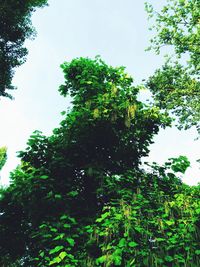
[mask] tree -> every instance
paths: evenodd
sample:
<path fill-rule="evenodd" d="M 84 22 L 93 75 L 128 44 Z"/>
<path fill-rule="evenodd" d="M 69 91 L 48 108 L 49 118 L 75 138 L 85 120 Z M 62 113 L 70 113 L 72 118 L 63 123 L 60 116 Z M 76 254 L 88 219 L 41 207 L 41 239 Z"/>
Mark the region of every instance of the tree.
<path fill-rule="evenodd" d="M 154 26 L 151 28 L 156 30 L 156 35 L 151 40 L 152 45 L 151 45 L 150 49 L 154 49 L 158 54 L 163 46 L 169 46 L 173 48 L 178 60 L 174 62 L 168 60 L 162 68 L 156 71 L 154 75 L 147 82 L 147 86 L 151 91 L 155 97 L 156 103 L 159 107 L 172 111 L 179 119 L 179 128 L 189 128 L 192 126 L 196 126 L 200 134 L 200 104 L 200 83 L 199 79 L 200 69 L 200 26 L 199 22 L 200 16 L 200 2 L 197 0 L 170 0 L 162 9 L 159 13 L 153 9 L 152 5 L 146 4 L 146 8 L 150 18 L 154 17 Z"/>
<path fill-rule="evenodd" d="M 45 6 L 47 4 L 47 0 L 27 0 L 18 1 L 12 0 L 2 0 L 0 4 L 0 96 L 13 97 L 6 90 L 13 90 L 12 80 L 14 73 L 14 69 L 24 63 L 27 53 L 27 49 L 23 45 L 26 39 L 29 38 L 34 37 L 35 33 L 34 29 L 31 23 L 31 15 L 35 10 L 36 8 Z"/>
<path fill-rule="evenodd" d="M 172 264 L 178 266 L 192 261 L 193 266 L 198 266 L 198 246 L 197 237 L 199 233 L 198 222 L 198 209 L 199 189 L 195 187 L 192 191 L 176 177 L 176 172 L 184 172 L 189 165 L 187 158 L 172 159 L 163 166 L 154 165 L 150 171 L 143 170 L 141 163 L 141 157 L 148 155 L 148 147 L 159 128 L 169 126 L 171 121 L 168 116 L 157 108 L 141 103 L 137 98 L 139 89 L 133 85 L 133 80 L 125 71 L 123 67 L 116 68 L 106 65 L 99 57 L 94 60 L 86 58 L 78 58 L 62 65 L 65 77 L 65 84 L 60 87 L 60 93 L 65 96 L 71 94 L 73 106 L 68 113 L 62 112 L 64 118 L 59 127 L 55 129 L 50 137 L 46 137 L 39 131 L 34 132 L 28 142 L 27 150 L 19 152 L 22 163 L 11 175 L 11 183 L 9 187 L 1 190 L 0 209 L 0 231 L 1 235 L 0 244 L 1 264 L 9 266 L 69 266 L 130 266 L 139 264 L 143 261 L 144 266 L 162 266 Z M 156 238 L 156 249 L 153 245 Z"/>
<path fill-rule="evenodd" d="M 155 101 L 155 105 L 162 109 L 170 111 L 178 118 L 177 125 L 179 129 L 189 129 L 194 125 L 200 134 L 200 83 L 198 79 L 187 70 L 180 64 L 170 64 L 168 61 L 163 67 L 155 71 L 154 75 L 150 77 L 146 83 L 147 88 L 149 88 L 153 95 Z"/>

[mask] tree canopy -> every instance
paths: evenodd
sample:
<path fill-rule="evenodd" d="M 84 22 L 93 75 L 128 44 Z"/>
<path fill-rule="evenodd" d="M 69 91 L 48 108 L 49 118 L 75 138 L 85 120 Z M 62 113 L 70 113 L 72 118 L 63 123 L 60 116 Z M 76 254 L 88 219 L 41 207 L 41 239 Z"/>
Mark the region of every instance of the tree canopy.
<path fill-rule="evenodd" d="M 156 164 L 148 165 L 149 170 L 144 170 L 141 162 L 141 158 L 148 155 L 150 145 L 154 135 L 158 133 L 160 127 L 170 126 L 171 121 L 167 114 L 152 106 L 147 105 L 138 100 L 137 95 L 140 89 L 133 84 L 133 79 L 125 71 L 124 67 L 110 67 L 98 57 L 96 59 L 80 58 L 62 64 L 65 80 L 59 91 L 63 95 L 71 94 L 73 106 L 68 112 L 62 112 L 64 117 L 59 127 L 54 130 L 52 135 L 47 137 L 38 131 L 34 132 L 28 141 L 26 150 L 19 152 L 21 163 L 11 174 L 11 184 L 6 188 L 1 189 L 0 210 L 0 230 L 1 234 L 0 243 L 1 264 L 9 266 L 133 266 L 165 266 L 199 265 L 198 256 L 200 252 L 198 247 L 199 229 L 199 187 L 190 188 L 182 183 L 176 174 L 185 171 L 190 164 L 188 160 L 183 156 L 176 159 L 171 159 L 161 167 Z"/>
<path fill-rule="evenodd" d="M 174 61 L 174 56 L 166 62 L 164 66 L 155 72 L 153 76 L 148 79 L 147 86 L 155 96 L 156 103 L 159 107 L 172 111 L 179 119 L 178 127 L 187 129 L 195 125 L 200 134 L 200 75 L 200 2 L 197 0 L 170 0 L 161 10 L 160 12 L 155 11 L 152 5 L 146 4 L 146 8 L 150 18 L 152 18 L 154 22 L 154 26 L 151 28 L 156 32 L 154 37 L 151 40 L 151 49 L 155 49 L 158 54 L 163 46 L 170 46 L 178 57 Z"/>
<path fill-rule="evenodd" d="M 29 139 L 25 150 L 18 152 L 21 162 L 11 174 L 9 187 L 0 187 L 0 265 L 15 267 L 42 267 L 53 266 L 60 267 L 99 266 L 110 267 L 114 266 L 129 267 L 143 266 L 160 267 L 176 266 L 199 267 L 200 263 L 200 215 L 200 186 L 187 186 L 181 180 L 181 176 L 191 164 L 185 156 L 169 159 L 162 165 L 144 162 L 149 153 L 149 147 L 160 128 L 171 126 L 172 120 L 168 115 L 169 110 L 179 117 L 179 128 L 199 127 L 199 85 L 199 18 L 199 1 L 191 0 L 169 0 L 160 13 L 155 12 L 151 5 L 146 6 L 150 17 L 155 16 L 157 35 L 152 41 L 152 46 L 158 52 L 163 45 L 173 46 L 177 58 L 174 62 L 170 59 L 147 80 L 146 84 L 154 96 L 154 103 L 146 104 L 139 100 L 140 86 L 136 86 L 132 77 L 126 72 L 125 67 L 113 67 L 106 64 L 99 56 L 94 59 L 84 58 L 77 58 L 61 65 L 66 81 L 59 88 L 60 94 L 65 97 L 69 95 L 72 100 L 72 107 L 66 111 L 61 112 L 63 118 L 59 126 L 55 128 L 50 136 L 46 136 L 38 130 L 33 132 Z M 47 5 L 47 0 L 9 1 L 0 2 L 0 96 L 12 97 L 6 89 L 13 89 L 12 80 L 14 69 L 25 61 L 27 51 L 23 46 L 25 40 L 34 36 L 35 32 L 31 23 L 31 14 L 39 7 Z M 8 150 L 4 146 L 0 151 L 0 170 L 5 165 Z M 185 54 L 189 60 L 182 64 Z"/>
<path fill-rule="evenodd" d="M 35 31 L 32 25 L 31 20 L 31 15 L 36 9 L 36 8 L 45 6 L 47 4 L 47 0 L 22 0 L 18 1 L 14 0 L 1 0 L 0 5 L 0 96 L 10 97 L 11 99 L 12 95 L 6 91 L 8 90 L 12 90 L 15 88 L 12 84 L 12 80 L 14 73 L 14 69 L 24 63 L 27 53 L 27 49 L 23 45 L 26 39 L 29 38 L 34 37 Z"/>

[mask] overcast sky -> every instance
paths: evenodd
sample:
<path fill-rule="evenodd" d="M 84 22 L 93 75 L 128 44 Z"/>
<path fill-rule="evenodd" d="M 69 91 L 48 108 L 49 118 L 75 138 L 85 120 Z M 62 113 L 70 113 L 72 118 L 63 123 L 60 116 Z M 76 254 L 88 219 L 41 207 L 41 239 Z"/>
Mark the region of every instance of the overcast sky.
<path fill-rule="evenodd" d="M 147 15 L 144 10 L 144 0 L 138 0 L 72 0 L 49 0 L 49 6 L 36 12 L 33 17 L 33 23 L 38 33 L 35 40 L 25 42 L 29 52 L 27 62 L 18 69 L 13 82 L 19 88 L 13 94 L 16 100 L 0 99 L 1 124 L 0 139 L 0 146 L 8 146 L 8 159 L 7 163 L 1 172 L 1 184 L 7 184 L 9 180 L 9 172 L 16 167 L 20 160 L 16 158 L 16 152 L 25 148 L 28 137 L 35 129 L 40 130 L 49 135 L 53 129 L 58 126 L 62 118 L 60 112 L 67 109 L 70 100 L 59 96 L 58 87 L 63 81 L 63 75 L 59 65 L 64 62 L 80 56 L 93 58 L 97 55 L 101 55 L 102 59 L 107 63 L 114 66 L 126 66 L 127 70 L 134 78 L 136 84 L 141 83 L 142 79 L 146 78 L 154 72 L 163 62 L 163 56 L 157 56 L 152 52 L 145 52 L 150 36 L 148 29 Z M 152 146 L 149 160 L 164 163 L 168 158 L 183 155 L 187 155 L 192 164 L 183 178 L 184 182 L 191 184 L 197 184 L 200 180 L 200 170 L 196 161 L 199 157 L 200 141 L 194 141 L 197 134 L 194 128 L 188 131 L 179 131 L 175 128 L 162 131 L 154 138 L 155 142 Z M 150 0 L 157 5 L 165 4 L 165 1 Z"/>

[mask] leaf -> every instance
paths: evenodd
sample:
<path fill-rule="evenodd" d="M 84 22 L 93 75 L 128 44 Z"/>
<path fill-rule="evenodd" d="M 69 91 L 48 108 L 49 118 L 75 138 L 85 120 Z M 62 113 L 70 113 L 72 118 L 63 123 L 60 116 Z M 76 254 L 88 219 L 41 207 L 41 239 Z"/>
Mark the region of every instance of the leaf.
<path fill-rule="evenodd" d="M 139 245 L 135 242 L 133 241 L 132 241 L 127 244 L 131 247 L 135 247 Z"/>
<path fill-rule="evenodd" d="M 111 214 L 108 212 L 107 212 L 103 214 L 102 213 L 101 218 L 96 219 L 96 222 L 101 222 Z"/>
<path fill-rule="evenodd" d="M 71 225 L 66 223 L 66 224 L 63 225 L 64 228 L 71 228 Z"/>
<path fill-rule="evenodd" d="M 70 238 L 67 238 L 67 240 L 70 245 L 70 246 L 74 246 L 75 242 L 74 239 Z"/>
<path fill-rule="evenodd" d="M 42 257 L 44 257 L 44 252 L 42 250 L 42 253 L 41 251 L 39 255 Z"/>
<path fill-rule="evenodd" d="M 115 219 L 120 220 L 123 218 L 122 214 L 118 213 L 115 215 Z"/>
<path fill-rule="evenodd" d="M 121 266 L 122 261 L 122 257 L 118 255 L 116 256 L 114 256 L 114 264 L 117 266 Z"/>
<path fill-rule="evenodd" d="M 166 241 L 166 239 L 164 238 L 156 238 L 156 241 L 159 242 Z"/>
<path fill-rule="evenodd" d="M 55 240 L 59 240 L 63 239 L 63 238 L 65 234 L 63 233 L 60 234 L 53 239 L 53 240 L 57 241 Z"/>
<path fill-rule="evenodd" d="M 127 239 L 124 238 L 120 239 L 118 246 L 121 247 L 125 246 L 126 244 L 126 240 Z"/>
<path fill-rule="evenodd" d="M 76 220 L 73 218 L 69 217 L 68 219 L 74 224 L 76 224 Z"/>
<path fill-rule="evenodd" d="M 48 227 L 47 226 L 47 224 L 43 224 L 39 226 L 40 229 Z"/>
<path fill-rule="evenodd" d="M 68 218 L 68 216 L 66 215 L 62 215 L 60 218 L 60 220 L 64 220 Z"/>
<path fill-rule="evenodd" d="M 174 221 L 170 220 L 166 220 L 165 223 L 170 226 L 174 224 Z"/>
<path fill-rule="evenodd" d="M 40 175 L 40 179 L 44 179 L 43 180 L 50 178 L 46 175 L 42 175 L 41 177 Z"/>
<path fill-rule="evenodd" d="M 198 255 L 200 255 L 200 250 L 195 250 L 195 254 Z"/>
<path fill-rule="evenodd" d="M 143 228 L 138 226 L 134 226 L 134 228 L 137 232 L 141 233 L 145 230 Z"/>
<path fill-rule="evenodd" d="M 104 263 L 105 262 L 107 258 L 106 255 L 104 255 L 96 259 L 96 263 L 98 264 L 99 263 Z"/>
<path fill-rule="evenodd" d="M 173 260 L 173 258 L 171 256 L 167 255 L 166 257 L 165 255 L 165 260 L 169 262 L 172 262 Z"/>
<path fill-rule="evenodd" d="M 66 111 L 62 111 L 61 114 L 61 115 L 65 115 L 66 113 Z"/>
<path fill-rule="evenodd" d="M 52 228 L 51 226 L 50 231 L 55 233 L 59 231 L 55 228 Z"/>
<path fill-rule="evenodd" d="M 56 246 L 55 248 L 49 251 L 49 253 L 50 255 L 55 253 L 58 252 L 64 248 L 63 246 Z"/>
<path fill-rule="evenodd" d="M 59 255 L 59 257 L 63 260 L 67 255 L 68 254 L 64 251 L 62 251 Z"/>
<path fill-rule="evenodd" d="M 60 257 L 57 257 L 53 259 L 49 264 L 49 266 L 53 265 L 54 264 L 60 263 L 62 260 Z"/>
<path fill-rule="evenodd" d="M 68 196 L 73 197 L 77 196 L 78 194 L 78 192 L 76 191 L 72 191 L 68 193 Z"/>

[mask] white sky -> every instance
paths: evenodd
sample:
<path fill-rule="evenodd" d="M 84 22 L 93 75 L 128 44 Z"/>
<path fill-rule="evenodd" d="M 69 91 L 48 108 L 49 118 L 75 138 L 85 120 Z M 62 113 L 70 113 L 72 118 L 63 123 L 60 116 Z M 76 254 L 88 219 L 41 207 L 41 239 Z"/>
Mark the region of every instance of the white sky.
<path fill-rule="evenodd" d="M 13 93 L 15 100 L 1 99 L 0 104 L 1 123 L 0 140 L 0 146 L 8 146 L 8 160 L 1 173 L 1 184 L 7 184 L 9 180 L 9 172 L 16 167 L 20 160 L 16 158 L 16 152 L 25 148 L 27 140 L 31 133 L 37 129 L 48 135 L 58 125 L 62 118 L 60 112 L 67 109 L 69 100 L 60 96 L 57 89 L 63 81 L 63 75 L 59 65 L 76 57 L 84 56 L 93 57 L 99 54 L 105 62 L 114 66 L 126 66 L 128 71 L 135 79 L 136 83 L 140 83 L 142 79 L 146 78 L 150 75 L 161 65 L 163 57 L 144 51 L 149 44 L 150 35 L 143 0 L 88 0 L 84 1 L 80 0 L 49 0 L 50 6 L 37 11 L 33 17 L 33 23 L 38 33 L 37 38 L 33 41 L 26 42 L 29 53 L 26 63 L 18 69 L 13 82 L 19 89 Z M 164 162 L 169 158 L 184 155 L 188 156 L 192 164 L 183 178 L 184 182 L 191 184 L 197 184 L 200 180 L 200 170 L 196 161 L 199 157 L 200 141 L 194 141 L 197 134 L 194 128 L 188 131 L 179 131 L 175 128 L 162 131 L 155 137 L 155 143 L 151 146 L 150 161 Z M 164 0 L 159 4 L 157 0 L 151 0 L 157 5 L 164 4 Z"/>

